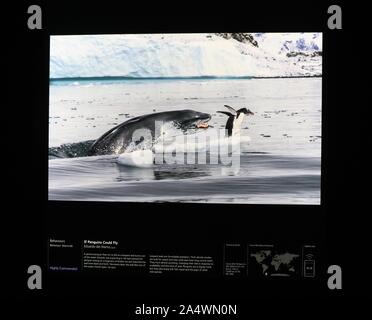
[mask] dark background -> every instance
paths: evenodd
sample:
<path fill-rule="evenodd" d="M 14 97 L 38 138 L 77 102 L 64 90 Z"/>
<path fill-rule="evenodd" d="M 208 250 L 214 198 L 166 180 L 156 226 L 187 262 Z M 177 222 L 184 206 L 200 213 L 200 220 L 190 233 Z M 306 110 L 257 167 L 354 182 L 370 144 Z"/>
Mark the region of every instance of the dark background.
<path fill-rule="evenodd" d="M 362 9 L 344 3 L 282 2 L 274 4 L 259 2 L 206 4 L 187 2 L 136 4 L 122 1 L 86 2 L 56 2 L 28 1 L 13 6 L 6 14 L 12 19 L 5 48 L 9 55 L 5 63 L 8 70 L 5 89 L 9 99 L 3 107 L 6 136 L 3 156 L 9 163 L 3 169 L 8 182 L 4 183 L 6 200 L 11 204 L 1 211 L 10 219 L 12 245 L 9 266 L 12 272 L 12 293 L 19 298 L 26 299 L 96 295 L 123 297 L 130 303 L 156 303 L 160 301 L 185 303 L 200 302 L 243 303 L 252 298 L 281 297 L 334 297 L 361 295 L 369 272 L 366 219 L 369 209 L 361 207 L 370 188 L 362 183 L 369 171 L 367 165 L 366 118 L 367 102 L 364 98 L 363 76 L 368 58 L 364 35 Z M 323 32 L 323 53 L 322 202 L 321 206 L 303 206 L 154 204 L 47 202 L 49 54 L 49 34 L 158 33 L 162 32 Z M 319 281 L 253 281 L 218 278 L 163 278 L 66 275 L 52 276 L 46 270 L 46 240 L 49 235 L 81 239 L 85 237 L 120 239 L 140 248 L 176 247 L 177 252 L 188 252 L 204 246 L 218 251 L 226 241 L 277 243 L 284 245 L 318 244 L 320 254 Z M 327 9 L 330 4 L 338 4 L 343 8 L 343 30 L 329 30 L 327 26 Z M 43 289 L 30 291 L 27 287 L 27 269 L 32 263 L 43 267 Z M 343 289 L 330 291 L 327 287 L 327 267 L 333 264 L 341 265 L 343 272 Z M 27 30 L 27 7 L 32 4 L 38 4 L 42 7 L 43 30 Z"/>

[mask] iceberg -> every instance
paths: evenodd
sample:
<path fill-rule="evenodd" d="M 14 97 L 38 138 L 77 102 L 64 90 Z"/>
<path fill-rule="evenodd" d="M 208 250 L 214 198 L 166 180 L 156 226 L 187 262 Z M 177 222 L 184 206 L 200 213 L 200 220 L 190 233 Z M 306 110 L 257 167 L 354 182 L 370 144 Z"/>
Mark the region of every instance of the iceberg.
<path fill-rule="evenodd" d="M 261 33 L 251 34 L 257 42 L 257 46 L 231 38 L 224 38 L 217 34 L 137 34 L 115 35 L 82 35 L 50 36 L 50 79 L 68 78 L 113 77 L 146 78 L 199 77 L 280 77 L 303 76 L 321 76 L 321 65 L 322 33 Z"/>

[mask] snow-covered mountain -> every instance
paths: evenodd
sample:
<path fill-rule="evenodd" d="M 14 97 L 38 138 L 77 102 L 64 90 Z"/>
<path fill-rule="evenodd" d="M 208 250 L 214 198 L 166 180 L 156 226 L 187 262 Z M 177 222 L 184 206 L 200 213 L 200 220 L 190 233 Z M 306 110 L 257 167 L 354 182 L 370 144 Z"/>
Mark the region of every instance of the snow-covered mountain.
<path fill-rule="evenodd" d="M 254 38 L 259 46 L 264 47 L 267 51 L 271 51 L 272 53 L 283 54 L 298 52 L 309 54 L 322 51 L 322 33 L 255 33 Z"/>
<path fill-rule="evenodd" d="M 322 72 L 322 33 L 256 33 L 254 34 L 159 34 L 137 35 L 108 35 L 52 36 L 50 40 L 50 78 L 101 77 L 133 77 L 137 78 L 150 77 L 242 77 L 246 76 L 259 77 L 310 76 L 319 76 Z"/>

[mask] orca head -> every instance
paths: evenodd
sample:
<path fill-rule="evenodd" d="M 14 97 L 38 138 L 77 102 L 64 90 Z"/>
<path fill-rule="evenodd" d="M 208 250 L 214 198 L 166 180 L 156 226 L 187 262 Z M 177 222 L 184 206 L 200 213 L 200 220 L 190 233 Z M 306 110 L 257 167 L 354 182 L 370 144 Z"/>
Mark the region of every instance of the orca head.
<path fill-rule="evenodd" d="M 174 121 L 177 127 L 185 131 L 192 129 L 205 129 L 209 127 L 208 121 L 211 119 L 211 115 L 207 113 L 204 113 L 192 110 L 181 110 L 183 111 L 179 111 L 177 115 L 177 119 Z"/>

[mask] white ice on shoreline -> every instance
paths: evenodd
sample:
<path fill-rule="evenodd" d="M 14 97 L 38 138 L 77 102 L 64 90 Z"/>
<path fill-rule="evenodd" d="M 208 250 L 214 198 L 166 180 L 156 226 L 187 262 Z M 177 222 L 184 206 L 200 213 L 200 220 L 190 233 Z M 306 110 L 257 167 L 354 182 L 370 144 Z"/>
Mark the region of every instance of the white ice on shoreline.
<path fill-rule="evenodd" d="M 322 57 L 312 53 L 322 51 L 322 33 L 255 33 L 254 37 L 258 44 L 258 48 L 249 43 L 243 43 L 231 38 L 225 39 L 214 34 L 162 34 L 140 35 L 108 35 L 50 36 L 50 78 L 99 77 L 134 77 L 138 78 L 151 77 L 201 77 L 205 76 L 224 77 L 239 77 L 243 76 L 264 77 L 307 76 L 320 76 L 322 72 Z M 293 54 L 292 58 L 286 55 Z"/>

